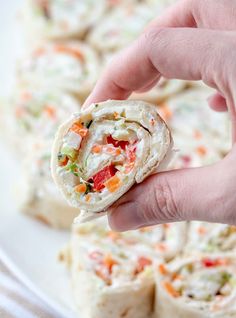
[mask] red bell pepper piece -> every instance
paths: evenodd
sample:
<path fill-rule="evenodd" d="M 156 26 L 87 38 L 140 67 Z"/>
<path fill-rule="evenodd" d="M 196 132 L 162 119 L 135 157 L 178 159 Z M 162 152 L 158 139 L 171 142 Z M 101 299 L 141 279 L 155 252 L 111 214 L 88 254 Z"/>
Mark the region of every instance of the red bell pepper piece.
<path fill-rule="evenodd" d="M 202 261 L 203 265 L 206 267 L 214 267 L 219 265 L 219 261 L 216 259 L 204 258 Z"/>
<path fill-rule="evenodd" d="M 101 190 L 105 187 L 104 184 L 106 181 L 115 175 L 117 170 L 114 165 L 111 165 L 106 167 L 97 173 L 91 178 L 93 181 L 94 185 L 93 189 L 96 191 L 100 191 Z"/>
<path fill-rule="evenodd" d="M 113 139 L 113 138 L 110 134 L 107 138 L 107 143 L 109 144 L 111 144 L 115 147 L 119 147 L 124 150 L 125 150 L 126 146 L 130 145 L 129 144 L 129 142 L 127 141 L 121 141 Z"/>

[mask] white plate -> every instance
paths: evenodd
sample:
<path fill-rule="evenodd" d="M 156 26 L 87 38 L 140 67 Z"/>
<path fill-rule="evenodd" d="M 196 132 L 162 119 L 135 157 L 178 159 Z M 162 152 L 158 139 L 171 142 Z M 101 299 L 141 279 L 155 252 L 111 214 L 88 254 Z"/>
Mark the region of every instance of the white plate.
<path fill-rule="evenodd" d="M 19 213 L 16 202 L 16 194 L 14 188 L 15 184 L 20 181 L 22 177 L 20 168 L 17 164 L 18 157 L 14 158 L 6 148 L 0 141 L 0 248 L 0 257 L 23 282 L 58 313 L 57 317 L 75 317 L 75 310 L 72 299 L 68 274 L 64 267 L 57 260 L 57 254 L 60 249 L 69 239 L 69 233 L 53 230 L 30 219 Z M 16 17 L 20 5 L 22 5 L 23 0 L 9 0 L 7 1 L 1 1 L 0 20 L 0 49 L 1 53 L 0 66 L 0 96 L 7 96 L 13 88 L 15 63 L 17 58 L 21 53 L 23 48 L 21 31 L 18 30 L 19 26 L 16 21 Z"/>
<path fill-rule="evenodd" d="M 15 274 L 21 280 L 35 293 L 47 303 L 51 307 L 64 317 L 75 317 L 75 309 L 71 292 L 69 275 L 63 265 L 58 262 L 57 257 L 58 252 L 61 248 L 69 239 L 69 233 L 51 229 L 19 213 L 17 209 L 16 189 L 14 185 L 16 180 L 20 180 L 21 176 L 21 172 L 20 168 L 5 147 L 0 142 L 0 220 L 0 257 Z"/>

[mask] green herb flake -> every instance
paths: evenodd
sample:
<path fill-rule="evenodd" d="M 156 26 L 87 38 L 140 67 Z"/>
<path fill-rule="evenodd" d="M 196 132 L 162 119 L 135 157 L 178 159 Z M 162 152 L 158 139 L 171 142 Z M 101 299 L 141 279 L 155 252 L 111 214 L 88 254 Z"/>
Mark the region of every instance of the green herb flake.
<path fill-rule="evenodd" d="M 89 129 L 93 121 L 91 120 L 87 123 L 86 124 L 86 128 Z"/>
<path fill-rule="evenodd" d="M 92 192 L 92 186 L 89 182 L 88 184 L 87 182 L 86 187 L 85 195 L 91 192 Z"/>

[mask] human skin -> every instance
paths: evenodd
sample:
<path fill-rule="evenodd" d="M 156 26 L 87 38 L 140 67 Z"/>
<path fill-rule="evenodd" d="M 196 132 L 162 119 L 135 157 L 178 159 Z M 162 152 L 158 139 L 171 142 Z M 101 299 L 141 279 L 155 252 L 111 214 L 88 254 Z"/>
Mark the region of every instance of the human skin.
<path fill-rule="evenodd" d="M 199 220 L 232 224 L 236 224 L 236 148 L 235 144 L 236 138 L 236 91 L 235 87 L 236 79 L 236 0 L 180 0 L 166 11 L 163 15 L 152 22 L 135 42 L 118 54 L 107 67 L 84 106 L 109 99 L 126 99 L 134 91 L 146 91 L 156 84 L 161 76 L 186 80 L 203 80 L 207 85 L 216 89 L 216 93 L 208 99 L 208 103 L 215 111 L 229 111 L 233 129 L 232 135 L 233 143 L 232 150 L 223 160 L 213 165 L 199 168 L 183 169 L 159 173 L 148 178 L 141 184 L 135 186 L 112 206 L 108 214 L 110 225 L 114 230 L 123 231 L 160 223 L 187 220 Z"/>

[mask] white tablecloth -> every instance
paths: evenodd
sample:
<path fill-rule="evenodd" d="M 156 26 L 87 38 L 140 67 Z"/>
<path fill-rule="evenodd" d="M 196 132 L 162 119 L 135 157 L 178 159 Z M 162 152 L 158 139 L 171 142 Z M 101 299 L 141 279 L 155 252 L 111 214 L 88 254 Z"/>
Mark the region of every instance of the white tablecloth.
<path fill-rule="evenodd" d="M 39 299 L 20 282 L 18 280 L 5 266 L 0 260 L 0 317 L 3 318 L 58 318 L 58 315 L 55 313 L 45 304 Z"/>

